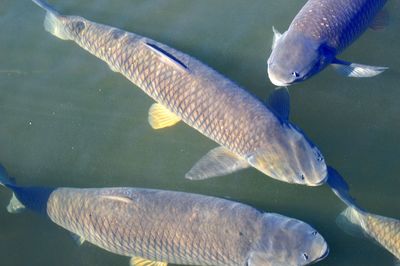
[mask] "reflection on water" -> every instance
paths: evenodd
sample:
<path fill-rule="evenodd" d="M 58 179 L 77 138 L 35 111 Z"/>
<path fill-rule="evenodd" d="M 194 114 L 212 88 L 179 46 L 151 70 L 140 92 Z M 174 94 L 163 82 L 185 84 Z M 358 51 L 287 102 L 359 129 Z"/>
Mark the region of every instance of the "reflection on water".
<path fill-rule="evenodd" d="M 276 212 L 301 219 L 313 225 L 324 235 L 330 246 L 331 254 L 318 265 L 389 265 L 394 262 L 391 255 L 371 242 L 345 235 L 335 224 L 334 219 L 345 206 L 326 187 L 308 188 L 275 181 L 252 169 L 247 170 L 228 176 L 200 182 L 193 182 L 183 179 L 184 174 L 199 158 L 216 145 L 184 124 L 154 132 L 147 123 L 147 111 L 153 101 L 119 74 L 111 72 L 106 65 L 70 42 L 62 41 L 45 32 L 42 26 L 44 12 L 28 1 L 3 0 L 0 4 L 0 146 L 0 160 L 21 184 L 30 185 L 93 187 L 116 186 L 131 186 L 178 190 L 226 197 L 250 204 L 264 210 Z M 400 150 L 398 143 L 400 128 L 398 121 L 400 92 L 398 85 L 400 62 L 399 18 L 395 13 L 385 31 L 369 31 L 341 57 L 352 61 L 369 64 L 390 66 L 389 70 L 376 78 L 359 80 L 341 78 L 329 69 L 307 82 L 291 87 L 292 105 L 291 119 L 305 130 L 322 151 L 327 161 L 341 172 L 349 182 L 355 197 L 372 212 L 399 219 L 398 179 Z M 57 8 L 68 14 L 82 15 L 86 18 L 142 34 L 181 50 L 203 61 L 261 98 L 265 97 L 273 88 L 266 76 L 266 63 L 272 39 L 272 24 L 283 32 L 303 3 L 299 1 L 229 0 L 211 1 L 163 0 L 97 1 L 51 1 Z M 5 210 L 0 212 L 0 254 L 4 265 L 128 265 L 128 259 L 108 253 L 88 244 L 77 248 L 66 231 L 31 213 L 10 216 Z M 0 203 L 5 206 L 10 196 L 4 189 L 0 192 Z"/>

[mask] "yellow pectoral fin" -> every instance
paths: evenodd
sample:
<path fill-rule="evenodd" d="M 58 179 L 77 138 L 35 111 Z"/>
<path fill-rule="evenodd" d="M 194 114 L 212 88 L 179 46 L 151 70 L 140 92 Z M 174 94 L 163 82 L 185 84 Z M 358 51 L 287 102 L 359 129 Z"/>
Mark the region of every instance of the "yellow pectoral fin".
<path fill-rule="evenodd" d="M 150 124 L 153 129 L 159 129 L 172 126 L 179 122 L 181 119 L 162 105 L 158 103 L 154 103 L 149 110 L 148 120 Z"/>
<path fill-rule="evenodd" d="M 130 260 L 130 266 L 166 266 L 169 265 L 165 262 L 160 262 L 148 260 L 140 257 L 132 257 Z"/>

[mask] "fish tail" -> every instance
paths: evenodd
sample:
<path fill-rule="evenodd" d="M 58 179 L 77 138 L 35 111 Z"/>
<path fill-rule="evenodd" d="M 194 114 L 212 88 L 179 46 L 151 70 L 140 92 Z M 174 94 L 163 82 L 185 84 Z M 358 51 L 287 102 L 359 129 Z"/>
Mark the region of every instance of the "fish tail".
<path fill-rule="evenodd" d="M 349 234 L 355 236 L 361 236 L 365 235 L 365 233 L 363 229 L 365 228 L 364 221 L 364 213 L 361 211 L 353 207 L 348 207 L 337 217 L 336 221 L 337 225 L 344 231 Z"/>
<path fill-rule="evenodd" d="M 15 188 L 15 183 L 12 179 L 8 174 L 4 167 L 0 164 L 0 185 L 4 186 L 11 189 L 13 192 Z M 10 213 L 18 213 L 22 211 L 25 207 L 24 206 L 17 198 L 14 192 L 13 193 L 11 199 L 7 207 L 7 211 Z"/>
<path fill-rule="evenodd" d="M 5 168 L 1 165 L 0 166 L 0 185 L 7 187 L 14 185 L 15 185 L 14 181 L 10 178 Z"/>
<path fill-rule="evenodd" d="M 69 40 L 72 38 L 70 38 L 68 33 L 65 29 L 65 25 L 64 25 L 63 21 L 65 17 L 61 15 L 51 6 L 47 3 L 41 0 L 32 0 L 33 2 L 46 11 L 46 13 L 44 21 L 44 26 L 45 30 L 49 32 L 53 35 L 63 40 Z"/>

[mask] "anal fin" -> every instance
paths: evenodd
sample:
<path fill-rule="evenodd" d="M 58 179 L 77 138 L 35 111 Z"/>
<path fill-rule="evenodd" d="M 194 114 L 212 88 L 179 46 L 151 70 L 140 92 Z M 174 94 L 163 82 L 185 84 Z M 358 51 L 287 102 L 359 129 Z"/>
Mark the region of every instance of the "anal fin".
<path fill-rule="evenodd" d="M 161 104 L 157 103 L 155 103 L 150 107 L 149 112 L 148 119 L 149 123 L 153 129 L 159 129 L 172 126 L 179 122 L 181 118 L 174 114 Z"/>
<path fill-rule="evenodd" d="M 240 157 L 227 149 L 223 147 L 218 147 L 211 150 L 196 163 L 184 177 L 191 180 L 201 180 L 205 179 L 229 174 L 245 168 L 250 167 L 246 160 Z"/>
<path fill-rule="evenodd" d="M 71 232 L 71 236 L 75 243 L 79 246 L 81 246 L 85 241 L 85 239 L 81 236 Z"/>
<path fill-rule="evenodd" d="M 12 197 L 7 207 L 7 211 L 10 213 L 14 214 L 22 212 L 25 208 L 25 207 L 17 198 L 14 193 L 13 193 Z"/>
<path fill-rule="evenodd" d="M 163 262 L 153 261 L 149 260 L 139 257 L 132 257 L 130 260 L 130 266 L 166 266 L 169 264 L 165 262 Z"/>

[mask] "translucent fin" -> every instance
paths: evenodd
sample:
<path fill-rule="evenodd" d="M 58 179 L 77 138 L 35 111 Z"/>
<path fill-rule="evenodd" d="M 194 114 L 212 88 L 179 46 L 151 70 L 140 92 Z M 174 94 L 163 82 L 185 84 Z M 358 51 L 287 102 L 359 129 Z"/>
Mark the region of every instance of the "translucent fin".
<path fill-rule="evenodd" d="M 344 179 L 333 167 L 329 166 L 328 167 L 328 178 L 327 183 L 328 185 L 336 195 L 337 196 L 347 205 L 357 209 L 361 211 L 363 211 L 363 209 L 357 205 L 356 200 L 350 195 L 349 191 L 349 187 L 347 183 Z"/>
<path fill-rule="evenodd" d="M 277 44 L 277 43 L 282 36 L 282 32 L 281 34 L 273 25 L 272 29 L 274 34 L 273 39 L 272 46 L 272 50 L 275 49 L 275 48 Z"/>
<path fill-rule="evenodd" d="M 25 208 L 25 207 L 17 198 L 14 193 L 13 193 L 12 197 L 7 207 L 7 211 L 10 213 L 14 214 L 22 212 Z"/>
<path fill-rule="evenodd" d="M 81 246 L 85 241 L 86 240 L 82 237 L 76 234 L 71 232 L 71 234 L 70 232 L 71 236 L 76 244 L 79 246 Z"/>
<path fill-rule="evenodd" d="M 4 186 L 13 185 L 14 185 L 14 183 L 10 178 L 5 168 L 1 165 L 0 166 L 0 185 Z"/>
<path fill-rule="evenodd" d="M 160 262 L 148 260 L 140 257 L 132 257 L 130 260 L 130 266 L 166 266 L 169 264 L 165 262 Z"/>
<path fill-rule="evenodd" d="M 271 93 L 267 100 L 267 102 L 268 106 L 276 112 L 283 120 L 287 121 L 289 120 L 290 106 L 290 98 L 288 90 L 286 87 L 278 87 Z"/>
<path fill-rule="evenodd" d="M 388 13 L 387 9 L 383 9 L 377 14 L 372 22 L 369 27 L 373 30 L 377 31 L 382 30 L 388 26 L 389 22 L 389 11 Z"/>
<path fill-rule="evenodd" d="M 46 11 L 46 15 L 44 21 L 44 26 L 45 30 L 49 32 L 53 35 L 59 38 L 64 40 L 68 40 L 70 39 L 69 35 L 66 31 L 63 22 L 63 18 L 56 10 L 46 3 L 40 0 L 32 0 L 32 1 Z"/>
<path fill-rule="evenodd" d="M 148 119 L 149 123 L 153 129 L 159 129 L 172 126 L 179 122 L 181 119 L 162 105 L 158 103 L 154 103 L 149 110 L 149 112 Z"/>
<path fill-rule="evenodd" d="M 160 57 L 160 60 L 169 65 L 177 70 L 185 72 L 188 72 L 188 67 L 182 62 L 174 56 L 168 52 L 161 48 L 155 44 L 149 43 L 146 42 L 145 45 Z"/>
<path fill-rule="evenodd" d="M 364 225 L 363 214 L 351 207 L 347 207 L 336 219 L 336 222 L 339 227 L 345 232 L 350 235 L 357 237 L 361 237 L 366 236 L 366 234 L 363 229 Z"/>
<path fill-rule="evenodd" d="M 191 180 L 201 180 L 205 179 L 229 174 L 245 168 L 249 167 L 247 161 L 223 147 L 218 147 L 211 150 L 196 163 L 184 177 Z"/>
<path fill-rule="evenodd" d="M 340 60 L 336 59 L 332 64 L 332 65 L 338 73 L 344 76 L 360 78 L 371 77 L 378 75 L 387 69 L 389 67 L 372 66 L 353 63 L 347 62 Z"/>

